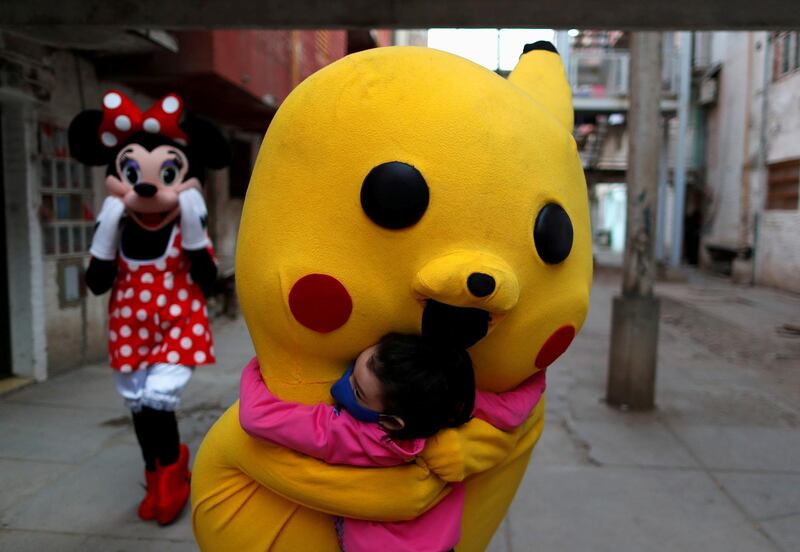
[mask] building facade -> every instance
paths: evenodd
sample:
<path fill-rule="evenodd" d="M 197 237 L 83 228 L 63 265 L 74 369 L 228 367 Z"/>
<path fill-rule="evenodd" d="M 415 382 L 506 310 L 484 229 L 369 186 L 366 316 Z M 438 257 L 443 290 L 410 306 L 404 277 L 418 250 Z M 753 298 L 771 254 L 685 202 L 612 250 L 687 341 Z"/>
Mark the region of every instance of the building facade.
<path fill-rule="evenodd" d="M 223 272 L 232 272 L 239 218 L 251 170 L 262 138 L 275 111 L 294 86 L 320 68 L 353 51 L 390 43 L 393 35 L 387 31 L 193 31 L 177 32 L 114 30 L 38 32 L 34 29 L 23 32 L 0 31 L 0 286 L 0 377 L 12 375 L 42 380 L 86 362 L 102 360 L 106 356 L 107 295 L 96 297 L 87 291 L 83 281 L 95 215 L 105 197 L 104 168 L 87 169 L 69 157 L 66 130 L 72 118 L 83 109 L 99 108 L 102 93 L 112 87 L 121 90 L 143 109 L 170 91 L 183 96 L 188 110 L 217 123 L 228 137 L 233 155 L 230 168 L 208 174 L 205 191 L 209 210 L 209 227 Z"/>

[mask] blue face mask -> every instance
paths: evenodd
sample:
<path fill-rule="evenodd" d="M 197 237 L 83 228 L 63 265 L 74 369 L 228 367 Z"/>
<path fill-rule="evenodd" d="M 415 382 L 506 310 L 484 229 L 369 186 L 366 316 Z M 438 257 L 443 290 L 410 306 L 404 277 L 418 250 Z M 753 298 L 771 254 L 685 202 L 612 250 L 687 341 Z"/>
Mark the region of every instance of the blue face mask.
<path fill-rule="evenodd" d="M 331 394 L 340 407 L 344 409 L 356 419 L 368 423 L 377 423 L 381 414 L 363 406 L 358 403 L 350 378 L 353 372 L 354 364 L 351 364 L 349 368 L 339 380 L 332 385 L 331 390 Z"/>

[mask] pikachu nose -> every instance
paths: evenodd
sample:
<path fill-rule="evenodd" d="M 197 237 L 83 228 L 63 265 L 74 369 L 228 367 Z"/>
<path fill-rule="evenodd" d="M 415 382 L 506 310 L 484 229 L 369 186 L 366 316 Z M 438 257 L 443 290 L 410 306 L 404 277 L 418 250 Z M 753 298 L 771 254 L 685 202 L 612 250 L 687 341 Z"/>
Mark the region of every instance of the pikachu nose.
<path fill-rule="evenodd" d="M 494 292 L 496 285 L 494 278 L 490 275 L 479 272 L 474 272 L 467 278 L 467 286 L 470 292 L 475 296 L 480 298 L 488 296 Z"/>
<path fill-rule="evenodd" d="M 414 278 L 413 289 L 420 298 L 431 299 L 455 307 L 472 307 L 496 313 L 510 312 L 518 301 L 520 292 L 518 280 L 513 270 L 503 259 L 487 253 L 464 250 L 449 253 L 430 260 L 422 266 Z"/>

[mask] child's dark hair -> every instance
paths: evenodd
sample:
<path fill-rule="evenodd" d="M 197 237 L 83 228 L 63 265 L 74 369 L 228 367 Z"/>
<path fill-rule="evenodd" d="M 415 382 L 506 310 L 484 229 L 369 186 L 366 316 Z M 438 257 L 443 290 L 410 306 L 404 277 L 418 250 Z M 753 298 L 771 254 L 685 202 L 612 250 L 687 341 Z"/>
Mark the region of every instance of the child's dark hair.
<path fill-rule="evenodd" d="M 403 418 L 404 427 L 387 431 L 392 438 L 399 440 L 430 437 L 443 428 L 460 426 L 470 419 L 474 407 L 475 393 L 475 380 L 471 360 L 466 350 L 434 343 L 417 335 L 390 333 L 379 341 L 375 354 L 368 365 L 383 385 L 382 401 L 385 413 Z"/>

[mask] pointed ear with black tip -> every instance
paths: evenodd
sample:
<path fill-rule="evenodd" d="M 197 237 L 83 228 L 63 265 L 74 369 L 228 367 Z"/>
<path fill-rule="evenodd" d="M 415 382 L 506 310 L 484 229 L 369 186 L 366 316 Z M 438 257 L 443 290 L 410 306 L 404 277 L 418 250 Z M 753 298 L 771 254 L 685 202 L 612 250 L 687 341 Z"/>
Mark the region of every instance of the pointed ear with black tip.
<path fill-rule="evenodd" d="M 108 164 L 114 157 L 115 149 L 106 147 L 99 139 L 99 130 L 103 117 L 103 112 L 99 110 L 87 110 L 78 114 L 69 125 L 68 134 L 68 139 L 70 154 L 77 160 L 85 165 L 99 166 Z"/>
<path fill-rule="evenodd" d="M 217 126 L 203 119 L 195 117 L 188 117 L 180 125 L 188 137 L 189 147 L 197 153 L 198 158 L 202 159 L 207 168 L 218 170 L 228 166 L 231 159 L 230 147 L 227 140 Z"/>
<path fill-rule="evenodd" d="M 546 41 L 539 41 L 525 45 L 523 52 L 517 65 L 508 77 L 509 82 L 513 83 L 526 92 L 537 102 L 542 105 L 571 133 L 573 129 L 573 118 L 572 95 L 566 72 L 561 59 L 554 45 Z"/>

